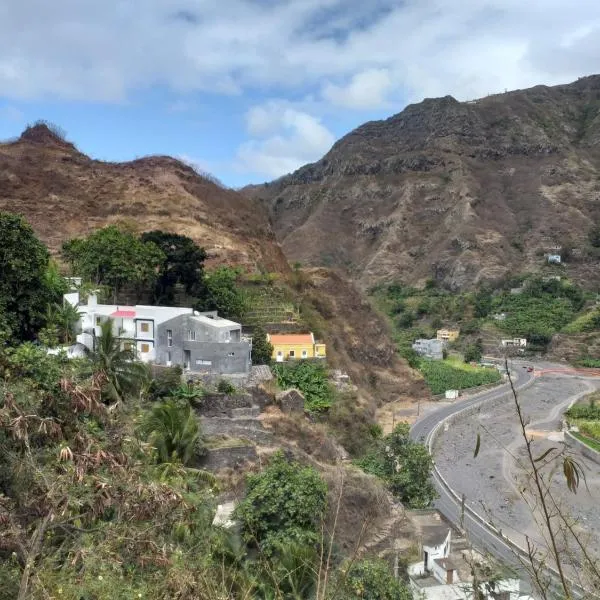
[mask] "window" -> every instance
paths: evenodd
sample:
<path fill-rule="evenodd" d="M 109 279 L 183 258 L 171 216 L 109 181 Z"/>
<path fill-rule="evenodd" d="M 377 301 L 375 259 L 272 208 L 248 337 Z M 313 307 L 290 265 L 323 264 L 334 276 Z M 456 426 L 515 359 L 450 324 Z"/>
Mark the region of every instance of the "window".
<path fill-rule="evenodd" d="M 143 322 L 142 324 L 141 322 L 140 328 L 141 332 L 146 333 L 150 332 L 149 331 L 149 323 L 145 322 Z"/>
<path fill-rule="evenodd" d="M 294 350 L 290 350 L 289 352 L 289 356 L 290 358 L 294 358 L 295 356 L 295 352 Z"/>
<path fill-rule="evenodd" d="M 212 365 L 212 361 L 201 359 L 197 359 L 196 362 L 197 365 L 204 365 L 208 366 Z"/>
<path fill-rule="evenodd" d="M 171 365 L 170 364 L 172 360 L 172 356 L 170 351 L 167 351 L 166 356 L 166 358 L 167 364 Z"/>
<path fill-rule="evenodd" d="M 150 351 L 150 347 L 149 344 L 145 343 L 144 343 L 142 344 L 141 345 L 141 352 L 143 353 L 147 353 Z"/>
<path fill-rule="evenodd" d="M 234 356 L 234 352 L 229 352 L 228 355 L 229 357 L 233 357 Z"/>
<path fill-rule="evenodd" d="M 172 347 L 173 345 L 173 335 L 172 330 L 167 330 L 167 345 L 168 347 Z"/>
<path fill-rule="evenodd" d="M 308 354 L 307 350 L 302 350 L 302 358 L 307 358 Z"/>
<path fill-rule="evenodd" d="M 101 318 L 100 316 L 96 316 L 95 318 L 95 322 L 96 326 L 100 326 L 101 324 Z"/>
<path fill-rule="evenodd" d="M 188 330 L 188 340 L 191 341 L 195 341 L 196 339 L 196 331 L 194 330 Z"/>

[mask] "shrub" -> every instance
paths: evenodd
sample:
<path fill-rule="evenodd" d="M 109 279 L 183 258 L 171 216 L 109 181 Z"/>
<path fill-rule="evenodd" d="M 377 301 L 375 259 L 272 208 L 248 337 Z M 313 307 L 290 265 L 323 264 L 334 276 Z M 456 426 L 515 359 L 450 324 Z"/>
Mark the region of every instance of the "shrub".
<path fill-rule="evenodd" d="M 430 476 L 433 463 L 427 448 L 423 444 L 412 441 L 409 436 L 410 426 L 406 423 L 399 423 L 391 434 L 375 441 L 368 452 L 355 463 L 364 470 L 386 481 L 392 493 L 407 505 L 413 508 L 426 508 L 436 496 L 436 492 L 430 480 Z"/>
<path fill-rule="evenodd" d="M 236 509 L 235 514 L 241 523 L 243 540 L 252 545 L 258 545 L 263 553 L 270 555 L 280 546 L 285 547 L 287 541 L 302 544 L 316 544 L 319 540 L 318 528 L 326 507 L 327 486 L 316 470 L 311 467 L 304 467 L 298 463 L 288 460 L 280 450 L 273 457 L 270 463 L 262 472 L 247 476 L 247 493 Z"/>
<path fill-rule="evenodd" d="M 332 404 L 334 397 L 334 392 L 332 387 L 329 382 L 326 368 L 322 363 L 305 360 L 294 364 L 289 364 L 277 363 L 272 368 L 278 384 L 283 389 L 296 388 L 302 392 L 305 397 L 307 409 L 312 412 L 321 412 L 329 409 Z"/>
<path fill-rule="evenodd" d="M 412 600 L 412 592 L 402 580 L 396 580 L 387 563 L 380 559 L 362 559 L 352 564 L 347 572 L 343 587 L 344 591 L 344 598 L 350 600 Z"/>
<path fill-rule="evenodd" d="M 157 368 L 154 373 L 149 385 L 148 392 L 149 400 L 156 401 L 176 394 L 182 383 L 182 370 L 180 366 L 173 367 Z"/>
<path fill-rule="evenodd" d="M 232 383 L 225 379 L 221 379 L 217 385 L 217 391 L 222 394 L 230 395 L 236 392 L 236 388 Z"/>

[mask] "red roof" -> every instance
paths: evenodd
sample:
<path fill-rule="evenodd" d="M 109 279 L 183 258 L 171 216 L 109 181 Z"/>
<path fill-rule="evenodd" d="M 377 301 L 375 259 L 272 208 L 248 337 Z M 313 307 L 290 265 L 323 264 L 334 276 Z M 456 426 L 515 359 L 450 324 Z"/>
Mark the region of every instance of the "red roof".
<path fill-rule="evenodd" d="M 118 310 L 109 315 L 112 317 L 117 317 L 132 318 L 136 316 L 136 312 L 132 310 Z"/>
<path fill-rule="evenodd" d="M 308 334 L 270 334 L 269 339 L 270 343 L 274 345 L 294 345 L 298 344 L 303 345 L 313 345 L 313 337 L 310 333 Z"/>

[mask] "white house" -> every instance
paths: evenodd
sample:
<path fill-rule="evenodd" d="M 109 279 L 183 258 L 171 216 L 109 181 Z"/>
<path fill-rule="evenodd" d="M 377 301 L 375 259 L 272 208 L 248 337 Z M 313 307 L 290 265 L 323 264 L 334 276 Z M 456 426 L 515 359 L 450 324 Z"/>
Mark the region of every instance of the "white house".
<path fill-rule="evenodd" d="M 414 597 L 424 600 L 474 600 L 473 584 L 470 572 L 470 567 L 473 563 L 468 564 L 459 556 L 459 560 L 463 568 L 463 579 L 459 574 L 459 564 L 455 563 L 450 557 L 452 539 L 450 529 L 444 526 L 435 526 L 423 529 L 423 561 L 409 565 L 408 572 L 411 587 L 414 593 Z M 530 596 L 520 592 L 520 581 L 516 579 L 505 579 L 494 582 L 493 590 L 488 590 L 484 582 L 479 587 L 480 597 L 489 600 L 536 600 Z"/>
<path fill-rule="evenodd" d="M 553 264 L 561 264 L 561 255 L 559 254 L 549 254 L 548 256 L 547 254 L 547 259 L 548 263 Z"/>
<path fill-rule="evenodd" d="M 215 311 L 201 313 L 190 308 L 140 305 L 132 306 L 98 304 L 96 294 L 89 294 L 87 304 L 79 304 L 79 294 L 75 292 L 65 295 L 64 299 L 78 309 L 80 318 L 77 329 L 77 342 L 90 350 L 94 350 L 96 340 L 101 334 L 101 326 L 107 319 L 112 319 L 114 335 L 121 338 L 123 347 L 133 349 L 138 360 L 169 366 L 178 365 L 186 370 L 206 373 L 233 374 L 249 373 L 251 363 L 251 342 L 243 338 L 240 324 L 218 316 Z"/>
<path fill-rule="evenodd" d="M 108 319 L 113 319 L 113 334 L 125 340 L 125 348 L 133 343 L 138 359 L 144 362 L 152 362 L 155 358 L 155 329 L 158 324 L 171 319 L 179 315 L 188 314 L 193 315 L 194 311 L 190 308 L 165 307 L 153 306 L 129 306 L 98 304 L 96 294 L 89 294 L 87 304 L 79 304 L 79 294 L 75 292 L 65 295 L 64 299 L 77 307 L 80 313 L 77 341 L 85 346 L 90 350 L 94 349 L 94 338 L 100 336 L 102 323 Z"/>

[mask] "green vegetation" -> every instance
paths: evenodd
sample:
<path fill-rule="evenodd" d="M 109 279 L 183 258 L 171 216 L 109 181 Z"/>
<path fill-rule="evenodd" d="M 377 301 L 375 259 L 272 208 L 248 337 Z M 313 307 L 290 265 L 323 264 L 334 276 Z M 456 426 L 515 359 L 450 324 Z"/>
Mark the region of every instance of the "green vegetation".
<path fill-rule="evenodd" d="M 564 333 L 573 334 L 591 332 L 591 331 L 600 330 L 600 309 L 596 308 L 582 314 L 562 329 Z"/>
<path fill-rule="evenodd" d="M 219 267 L 207 273 L 205 277 L 206 293 L 206 297 L 195 306 L 199 310 L 217 310 L 219 314 L 227 318 L 234 318 L 241 319 L 247 310 L 247 300 L 243 289 L 240 284 L 241 270 L 228 267 Z"/>
<path fill-rule="evenodd" d="M 598 402 L 600 399 L 600 392 L 594 392 L 581 401 L 569 408 L 565 413 L 570 425 L 576 425 L 579 429 L 579 433 L 575 432 L 570 432 L 578 439 L 587 445 L 596 450 L 600 451 L 600 406 Z"/>
<path fill-rule="evenodd" d="M 191 382 L 184 385 L 180 368 L 149 368 L 135 361 L 134 350 L 114 336 L 110 320 L 103 323 L 92 353 L 80 359 L 67 360 L 64 354 L 51 355 L 32 339 L 50 345 L 73 342 L 76 310 L 60 303 L 66 283 L 27 224 L 12 215 L 0 216 L 0 230 L 7 243 L 0 258 L 0 512 L 0 598 L 90 600 L 104 598 L 191 599 L 250 598 L 297 600 L 317 598 L 408 600 L 412 595 L 403 582 L 396 582 L 386 563 L 341 553 L 331 532 L 333 519 L 326 501 L 328 488 L 318 472 L 278 453 L 264 470 L 249 476 L 246 495 L 237 509 L 242 532 L 212 526 L 220 486 L 240 484 L 226 474 L 218 478 L 200 469 L 206 449 L 240 446 L 240 439 L 204 439 L 193 407 L 202 401 L 204 387 Z M 64 256 L 93 283 L 110 286 L 114 296 L 138 295 L 166 302 L 185 293 L 204 308 L 215 308 L 227 316 L 239 316 L 247 296 L 239 270 L 226 268 L 203 274 L 203 252 L 183 237 L 155 232 L 141 238 L 113 226 L 65 245 Z M 334 395 L 323 364 L 278 365 L 280 381 L 301 389 L 315 412 L 330 408 Z M 338 417 L 360 422 L 369 443 L 380 437 L 375 429 L 364 428 L 368 421 L 344 399 Z M 416 495 L 414 475 L 404 482 L 399 474 L 388 482 L 397 493 Z M 260 330 L 255 334 L 258 354 L 268 361 L 271 350 Z M 230 383 L 220 382 L 217 389 L 231 393 Z"/>
<path fill-rule="evenodd" d="M 271 362 L 273 350 L 273 345 L 268 341 L 266 331 L 259 327 L 255 327 L 252 336 L 252 362 L 256 365 L 267 365 Z"/>
<path fill-rule="evenodd" d="M 268 466 L 260 473 L 248 476 L 246 496 L 236 509 L 236 515 L 242 525 L 242 536 L 247 543 L 258 546 L 262 552 L 270 555 L 292 542 L 302 545 L 313 545 L 319 542 L 319 526 L 322 520 L 326 506 L 327 485 L 313 467 L 304 467 L 297 463 L 289 460 L 279 451 L 273 457 Z"/>
<path fill-rule="evenodd" d="M 177 285 L 181 285 L 188 296 L 199 298 L 205 297 L 204 276 L 204 262 L 206 258 L 206 253 L 204 249 L 199 247 L 187 236 L 155 230 L 150 232 L 143 233 L 140 240 L 144 243 L 154 243 L 163 253 L 165 258 L 160 268 L 156 281 L 154 292 L 154 300 L 155 304 L 173 305 L 175 301 L 175 291 Z"/>
<path fill-rule="evenodd" d="M 585 293 L 577 286 L 565 279 L 546 278 L 520 275 L 508 278 L 495 284 L 485 283 L 473 292 L 451 292 L 429 284 L 423 289 L 418 289 L 398 283 L 374 287 L 370 292 L 376 305 L 388 316 L 392 324 L 399 352 L 413 368 L 423 371 L 421 359 L 411 348 L 415 339 L 435 337 L 436 330 L 442 327 L 460 328 L 460 338 L 448 346 L 446 355 L 462 354 L 466 362 L 478 362 L 482 356 L 485 342 L 496 344 L 504 337 L 524 337 L 528 340 L 527 351 L 545 351 L 553 335 L 560 332 L 570 334 L 600 330 L 600 311 L 595 306 L 590 308 L 591 295 Z M 494 318 L 502 313 L 504 318 Z M 520 288 L 515 294 L 513 288 Z"/>
<path fill-rule="evenodd" d="M 344 600 L 354 599 L 359 600 L 412 600 L 413 596 L 409 588 L 403 581 L 395 579 L 384 561 L 375 559 L 369 559 L 356 562 L 349 567 L 344 584 Z"/>
<path fill-rule="evenodd" d="M 20 216 L 0 211 L 0 238 L 2 242 L 2 250 L 0 256 L 0 344 L 4 341 L 31 340 L 45 324 L 48 305 L 62 302 L 62 295 L 66 290 L 66 283 L 58 274 L 55 266 L 50 260 L 49 253 L 45 246 L 36 238 L 32 229 Z"/>
<path fill-rule="evenodd" d="M 121 340 L 114 335 L 112 319 L 107 319 L 101 323 L 101 334 L 96 340 L 96 347 L 91 356 L 92 367 L 96 376 L 102 392 L 102 398 L 107 403 L 118 403 L 123 401 L 126 395 L 135 395 L 139 393 L 148 376 L 148 371 L 144 364 L 134 361 L 135 355 L 134 350 L 122 346 Z"/>
<path fill-rule="evenodd" d="M 295 388 L 302 392 L 306 400 L 306 408 L 312 412 L 322 412 L 330 408 L 334 399 L 334 391 L 328 380 L 327 370 L 323 363 L 315 361 L 304 360 L 296 363 L 277 363 L 271 366 L 279 386 L 284 389 Z"/>
<path fill-rule="evenodd" d="M 592 439 L 586 435 L 582 435 L 581 433 L 575 432 L 571 432 L 573 436 L 591 448 L 595 450 L 600 452 L 600 441 L 597 439 Z"/>
<path fill-rule="evenodd" d="M 464 389 L 498 382 L 502 377 L 496 368 L 476 367 L 451 359 L 440 361 L 429 360 L 423 359 L 420 364 L 420 370 L 429 386 L 434 394 L 441 394 L 450 389 Z"/>
<path fill-rule="evenodd" d="M 188 402 L 169 398 L 163 403 L 155 405 L 145 418 L 141 430 L 150 444 L 155 449 L 157 463 L 175 463 L 179 462 L 184 465 L 189 465 L 193 458 L 202 455 L 201 435 L 198 420 L 192 412 Z"/>
<path fill-rule="evenodd" d="M 518 294 L 512 294 L 506 291 L 493 299 L 494 309 L 498 312 L 507 312 L 506 320 L 498 322 L 498 326 L 511 334 L 526 337 L 531 345 L 543 349 L 550 340 L 551 336 L 565 327 L 585 305 L 585 298 L 583 292 L 576 286 L 566 281 L 553 279 L 545 280 L 538 278 L 529 279 L 524 285 L 522 293 Z"/>
<path fill-rule="evenodd" d="M 96 284 L 109 286 L 112 290 L 115 298 L 123 287 L 132 286 L 137 289 L 154 286 L 157 279 L 157 273 L 165 262 L 166 258 L 162 250 L 154 242 L 145 242 L 130 231 L 120 228 L 115 225 L 111 225 L 94 232 L 84 239 L 78 238 L 64 242 L 62 249 L 63 257 L 71 266 L 74 273 Z"/>
<path fill-rule="evenodd" d="M 432 464 L 432 458 L 424 444 L 414 442 L 409 438 L 410 426 L 406 423 L 398 424 L 392 433 L 385 437 L 376 439 L 365 456 L 354 462 L 367 472 L 377 476 L 386 481 L 392 493 L 404 504 L 413 508 L 425 508 L 430 505 L 437 495 L 430 479 Z"/>
<path fill-rule="evenodd" d="M 590 368 L 600 368 L 600 359 L 591 358 L 587 357 L 582 357 L 577 360 L 576 363 L 578 366 Z"/>

